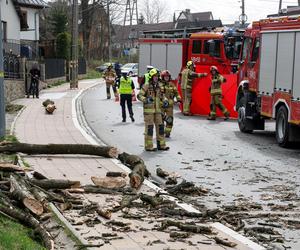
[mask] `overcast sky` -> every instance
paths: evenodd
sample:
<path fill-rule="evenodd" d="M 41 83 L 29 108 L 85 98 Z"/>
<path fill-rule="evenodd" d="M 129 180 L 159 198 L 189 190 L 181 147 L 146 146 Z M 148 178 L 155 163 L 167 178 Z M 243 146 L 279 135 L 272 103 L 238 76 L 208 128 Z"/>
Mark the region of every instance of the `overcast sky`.
<path fill-rule="evenodd" d="M 176 11 L 177 16 L 180 12 L 176 10 L 191 9 L 191 13 L 192 12 L 212 11 L 214 19 L 221 19 L 223 23 L 231 23 L 238 19 L 241 12 L 241 1 L 237 0 L 165 0 L 169 8 L 170 15 Z M 248 17 L 248 20 L 251 21 L 257 20 L 265 17 L 269 14 L 277 13 L 279 5 L 279 0 L 245 0 L 245 11 Z M 283 0 L 283 9 L 288 5 L 298 5 L 298 0 Z"/>

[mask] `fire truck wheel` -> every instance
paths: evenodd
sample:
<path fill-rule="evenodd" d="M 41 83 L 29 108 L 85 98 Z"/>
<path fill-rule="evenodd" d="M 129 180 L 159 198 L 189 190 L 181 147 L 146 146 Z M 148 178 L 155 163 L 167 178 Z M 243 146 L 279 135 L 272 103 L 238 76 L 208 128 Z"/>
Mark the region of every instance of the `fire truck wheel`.
<path fill-rule="evenodd" d="M 283 147 L 287 147 L 290 145 L 289 136 L 289 129 L 288 116 L 288 112 L 285 106 L 281 106 L 278 111 L 276 117 L 276 139 L 279 145 Z"/>
<path fill-rule="evenodd" d="M 252 133 L 253 130 L 249 129 L 249 125 L 248 124 L 249 122 L 246 117 L 246 112 L 245 105 L 246 107 L 245 101 L 245 97 L 243 97 L 239 100 L 238 117 L 238 123 L 240 131 L 244 133 Z"/>

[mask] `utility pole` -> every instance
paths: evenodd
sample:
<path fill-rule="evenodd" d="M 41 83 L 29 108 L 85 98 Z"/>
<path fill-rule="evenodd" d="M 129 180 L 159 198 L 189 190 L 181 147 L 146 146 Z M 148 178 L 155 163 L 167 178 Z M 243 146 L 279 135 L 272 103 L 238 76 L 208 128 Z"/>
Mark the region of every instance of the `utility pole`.
<path fill-rule="evenodd" d="M 281 12 L 282 6 L 282 0 L 279 0 L 279 5 L 278 14 L 282 13 Z M 299 1 L 298 0 L 298 2 L 299 2 Z"/>
<path fill-rule="evenodd" d="M 0 138 L 5 136 L 6 129 L 5 126 L 6 121 L 5 120 L 5 111 L 4 92 L 4 81 L 3 62 L 3 38 L 2 40 L 3 36 L 1 17 L 1 1 L 3 0 L 0 0 L 0 23 L 1 21 L 0 28 Z"/>
<path fill-rule="evenodd" d="M 245 0 L 241 0 L 242 4 L 241 9 L 242 9 L 242 13 L 239 17 L 240 23 L 241 21 L 241 26 L 244 28 L 247 21 L 247 15 L 245 13 Z"/>
<path fill-rule="evenodd" d="M 107 11 L 108 27 L 108 61 L 110 62 L 112 54 L 111 51 L 111 25 L 110 20 L 111 22 L 110 17 L 110 6 L 108 5 L 110 5 L 109 1 L 111 0 L 107 0 Z"/>
<path fill-rule="evenodd" d="M 70 87 L 71 89 L 78 88 L 78 0 L 73 0 L 72 11 L 72 45 L 71 52 L 70 71 Z"/>

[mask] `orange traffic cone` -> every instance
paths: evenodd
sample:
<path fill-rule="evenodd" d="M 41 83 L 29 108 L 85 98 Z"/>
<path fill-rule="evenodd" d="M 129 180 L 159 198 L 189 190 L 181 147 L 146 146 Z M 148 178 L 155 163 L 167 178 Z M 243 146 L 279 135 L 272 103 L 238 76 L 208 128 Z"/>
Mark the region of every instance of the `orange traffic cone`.
<path fill-rule="evenodd" d="M 132 100 L 133 102 L 137 101 L 135 91 L 134 89 L 132 92 Z"/>

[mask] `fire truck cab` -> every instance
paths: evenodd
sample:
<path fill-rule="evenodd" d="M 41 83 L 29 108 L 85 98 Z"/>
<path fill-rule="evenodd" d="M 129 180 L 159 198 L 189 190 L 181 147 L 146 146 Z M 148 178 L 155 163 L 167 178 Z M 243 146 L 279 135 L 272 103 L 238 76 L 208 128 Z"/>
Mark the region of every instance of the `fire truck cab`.
<path fill-rule="evenodd" d="M 281 17 L 283 18 L 267 19 L 253 22 L 252 26 L 245 30 L 243 45 L 240 57 L 238 77 L 238 88 L 235 108 L 238 112 L 238 122 L 240 131 L 247 133 L 257 130 L 264 130 L 264 124 L 266 119 L 276 119 L 276 138 L 279 145 L 285 147 L 294 142 L 300 141 L 300 17 Z"/>

